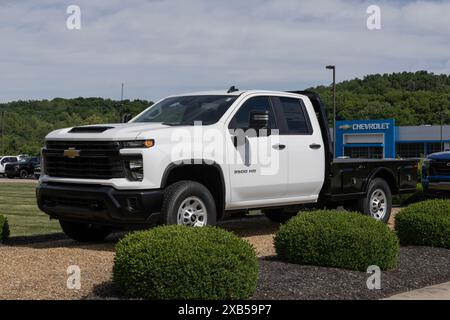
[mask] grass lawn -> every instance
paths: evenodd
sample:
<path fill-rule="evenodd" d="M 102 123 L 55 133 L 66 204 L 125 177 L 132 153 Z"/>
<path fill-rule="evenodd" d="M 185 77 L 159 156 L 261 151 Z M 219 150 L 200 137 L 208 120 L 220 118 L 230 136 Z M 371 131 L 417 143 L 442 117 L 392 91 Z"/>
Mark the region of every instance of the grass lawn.
<path fill-rule="evenodd" d="M 54 220 L 50 221 L 48 216 L 39 210 L 36 203 L 35 190 L 36 183 L 7 183 L 0 182 L 0 214 L 4 215 L 8 220 L 12 237 L 17 236 L 45 234 L 57 232 L 61 232 L 58 221 Z"/>

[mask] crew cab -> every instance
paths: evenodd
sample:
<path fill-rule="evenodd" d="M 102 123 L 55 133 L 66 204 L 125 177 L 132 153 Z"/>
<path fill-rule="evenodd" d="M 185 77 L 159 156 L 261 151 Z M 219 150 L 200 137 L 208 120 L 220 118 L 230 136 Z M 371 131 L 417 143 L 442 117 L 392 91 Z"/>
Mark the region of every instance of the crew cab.
<path fill-rule="evenodd" d="M 35 166 L 39 165 L 40 161 L 40 157 L 23 157 L 16 162 L 7 163 L 5 166 L 5 174 L 8 178 L 13 179 L 11 178 L 19 177 L 23 179 L 27 178 L 32 175 L 34 175 Z"/>
<path fill-rule="evenodd" d="M 422 183 L 424 190 L 427 194 L 450 194 L 450 152 L 440 152 L 429 155 L 424 161 L 422 168 Z"/>
<path fill-rule="evenodd" d="M 239 91 L 233 87 L 226 91 L 186 94 L 162 99 L 126 123 L 82 126 L 57 130 L 47 135 L 42 153 L 41 175 L 37 189 L 37 198 L 40 209 L 59 221 L 64 232 L 70 237 L 79 241 L 103 240 L 113 229 L 158 224 L 177 224 L 199 227 L 213 224 L 232 213 L 260 209 L 271 219 L 283 222 L 305 206 L 334 207 L 342 205 L 387 223 L 390 216 L 393 194 L 412 193 L 416 190 L 418 160 L 406 160 L 334 159 L 331 144 L 327 115 L 319 97 L 311 92 Z"/>
<path fill-rule="evenodd" d="M 5 173 L 5 167 L 7 163 L 17 162 L 18 161 L 18 157 L 14 156 L 0 156 L 0 175 L 4 175 Z"/>

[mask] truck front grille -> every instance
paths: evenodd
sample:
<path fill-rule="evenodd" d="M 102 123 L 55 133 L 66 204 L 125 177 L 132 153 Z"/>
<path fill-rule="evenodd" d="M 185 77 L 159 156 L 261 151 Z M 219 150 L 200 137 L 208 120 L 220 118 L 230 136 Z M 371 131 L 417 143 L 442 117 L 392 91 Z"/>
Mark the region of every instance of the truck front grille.
<path fill-rule="evenodd" d="M 45 173 L 50 176 L 54 177 L 69 178 L 94 179 L 102 179 L 125 178 L 124 163 L 120 156 L 120 146 L 118 142 L 102 141 L 46 141 L 46 147 L 43 151 Z M 71 154 L 66 152 L 68 150 L 76 151 Z"/>
<path fill-rule="evenodd" d="M 430 174 L 433 175 L 443 175 L 450 176 L 450 161 L 442 161 L 432 160 L 430 166 Z"/>

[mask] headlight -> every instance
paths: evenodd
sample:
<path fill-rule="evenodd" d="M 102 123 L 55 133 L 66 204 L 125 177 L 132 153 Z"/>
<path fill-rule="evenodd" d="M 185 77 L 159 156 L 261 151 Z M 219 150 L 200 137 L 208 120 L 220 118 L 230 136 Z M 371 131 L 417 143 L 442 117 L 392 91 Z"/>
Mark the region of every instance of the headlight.
<path fill-rule="evenodd" d="M 132 181 L 142 181 L 143 179 L 143 160 L 141 159 L 135 159 L 137 160 L 132 159 L 134 160 L 129 160 L 125 161 L 125 164 L 127 172 L 128 179 Z"/>
<path fill-rule="evenodd" d="M 121 148 L 150 148 L 154 146 L 155 145 L 155 141 L 152 139 L 147 139 L 149 140 L 144 140 L 126 141 L 122 141 L 121 144 Z"/>

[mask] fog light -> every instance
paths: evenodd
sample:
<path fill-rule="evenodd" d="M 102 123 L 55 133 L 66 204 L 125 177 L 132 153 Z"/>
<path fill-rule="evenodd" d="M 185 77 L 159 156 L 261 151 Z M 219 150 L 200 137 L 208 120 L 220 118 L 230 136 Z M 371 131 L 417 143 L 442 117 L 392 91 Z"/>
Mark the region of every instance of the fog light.
<path fill-rule="evenodd" d="M 127 200 L 128 208 L 129 212 L 133 213 L 137 211 L 138 207 L 137 200 L 137 198 L 133 197 L 131 198 L 127 198 Z"/>
<path fill-rule="evenodd" d="M 135 181 L 142 181 L 143 179 L 143 163 L 142 159 L 138 160 L 131 160 L 127 161 L 127 169 L 129 177 L 130 180 Z"/>

